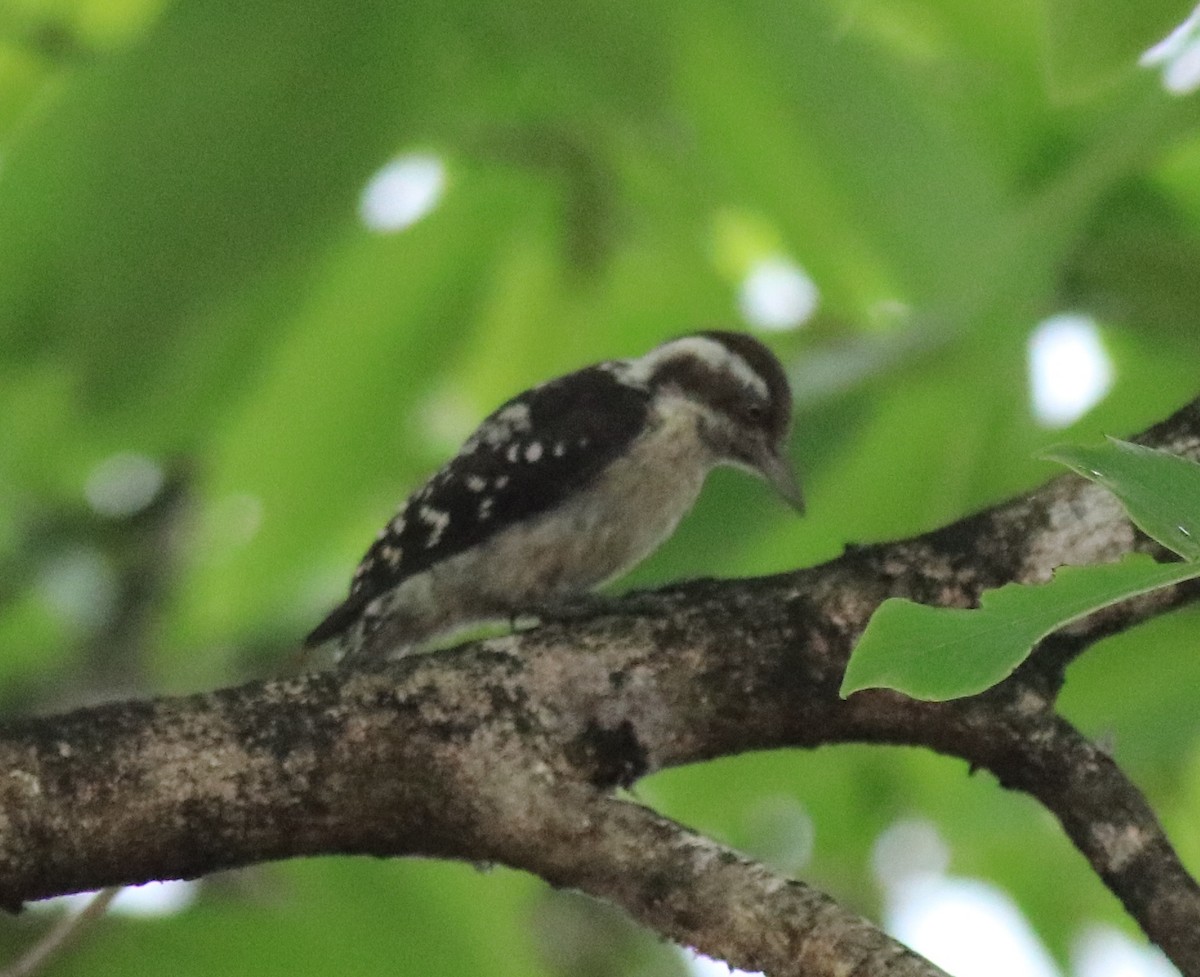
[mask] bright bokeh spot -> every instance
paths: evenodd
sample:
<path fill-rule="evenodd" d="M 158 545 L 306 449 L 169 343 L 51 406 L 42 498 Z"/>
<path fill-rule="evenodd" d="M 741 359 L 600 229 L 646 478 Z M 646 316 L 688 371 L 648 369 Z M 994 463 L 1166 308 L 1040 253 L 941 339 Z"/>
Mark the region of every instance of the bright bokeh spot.
<path fill-rule="evenodd" d="M 1196 91 L 1200 86 L 1200 7 L 1196 7 L 1187 18 L 1164 39 L 1146 51 L 1138 61 L 1144 67 L 1161 67 L 1163 88 L 1172 94 L 1181 96 Z"/>
<path fill-rule="evenodd" d="M 749 807 L 743 820 L 749 842 L 747 849 L 753 856 L 763 861 L 774 870 L 788 874 L 799 874 L 810 862 L 814 853 L 816 829 L 812 818 L 807 810 L 795 797 L 787 795 L 766 796 Z"/>
<path fill-rule="evenodd" d="M 681 951 L 684 957 L 685 964 L 692 977 L 757 977 L 757 972 L 748 972 L 729 967 L 725 962 L 707 957 L 694 951 L 685 949 Z"/>
<path fill-rule="evenodd" d="M 1039 324 L 1031 335 L 1028 346 L 1029 377 L 1033 412 L 1039 423 L 1050 428 L 1066 427 L 1084 415 L 1108 393 L 1113 381 L 1113 365 L 1104 347 L 1095 321 L 1089 316 L 1070 313 L 1050 317 Z"/>
<path fill-rule="evenodd" d="M 108 908 L 108 913 L 144 918 L 161 917 L 175 915 L 185 910 L 195 901 L 199 886 L 196 881 L 170 880 L 122 888 Z M 39 901 L 30 905 L 36 910 L 51 909 L 62 907 L 73 913 L 78 913 L 88 906 L 97 895 L 95 890 Z"/>
<path fill-rule="evenodd" d="M 949 849 L 932 822 L 922 819 L 903 819 L 895 822 L 881 833 L 872 847 L 871 866 L 876 880 L 885 891 L 891 891 L 911 879 L 944 874 L 949 867 L 950 855 Z"/>
<path fill-rule="evenodd" d="M 1072 950 L 1073 977 L 1179 977 L 1179 972 L 1157 948 L 1136 943 L 1124 934 L 1109 927 L 1095 926 L 1081 935 Z"/>
<path fill-rule="evenodd" d="M 872 850 L 872 868 L 885 896 L 884 926 L 891 935 L 956 977 L 1007 977 L 1016 973 L 1026 977 L 1059 977 L 1049 955 L 1014 902 L 1000 890 L 984 882 L 944 875 L 951 853 L 932 822 L 918 819 L 899 820 L 881 833 Z"/>
<path fill-rule="evenodd" d="M 1195 40 L 1163 69 L 1163 84 L 1165 89 L 1173 94 L 1180 95 L 1188 94 L 1200 87 L 1200 40 Z"/>
<path fill-rule="evenodd" d="M 170 880 L 161 882 L 150 882 L 142 885 L 126 887 L 116 897 L 110 907 L 110 913 L 146 918 L 175 915 L 185 910 L 195 901 L 198 890 L 197 882 L 180 880 Z"/>
<path fill-rule="evenodd" d="M 42 566 L 37 582 L 37 590 L 42 601 L 61 620 L 77 629 L 86 631 L 98 628 L 109 619 L 118 598 L 118 583 L 116 571 L 111 562 L 102 552 L 90 547 L 77 547 L 54 555 Z"/>
<path fill-rule="evenodd" d="M 904 819 L 896 822 L 879 835 L 872 852 L 872 868 L 886 895 L 885 927 L 890 934 L 955 977 L 1062 977 L 1058 968 L 1014 901 L 996 887 L 982 881 L 944 875 L 951 853 L 933 823 L 922 819 Z M 1096 926 L 1088 930 L 1076 941 L 1072 954 L 1072 977 L 1179 977 L 1178 972 L 1158 949 L 1140 944 L 1112 928 Z M 691 977 L 748 977 L 752 975 L 690 950 L 681 951 Z"/>
<path fill-rule="evenodd" d="M 895 937 L 956 977 L 1058 977 L 1058 971 L 1048 953 L 1015 903 L 997 888 L 979 880 L 931 875 L 910 880 L 890 895 L 885 928 Z"/>
<path fill-rule="evenodd" d="M 439 157 L 428 153 L 411 153 L 393 159 L 372 176 L 362 193 L 359 210 L 362 221 L 371 230 L 382 233 L 396 232 L 408 228 L 427 215 L 437 206 L 445 189 L 446 177 L 444 165 Z"/>
<path fill-rule="evenodd" d="M 99 514 L 111 518 L 124 518 L 135 514 L 150 504 L 162 488 L 164 477 L 163 469 L 148 456 L 124 451 L 108 457 L 95 466 L 87 477 L 84 488 L 84 495 L 92 509 Z"/>
<path fill-rule="evenodd" d="M 803 268 L 786 257 L 774 255 L 755 262 L 750 268 L 740 286 L 738 302 L 741 315 L 751 325 L 767 331 L 784 331 L 797 328 L 809 320 L 819 305 L 819 290 Z"/>

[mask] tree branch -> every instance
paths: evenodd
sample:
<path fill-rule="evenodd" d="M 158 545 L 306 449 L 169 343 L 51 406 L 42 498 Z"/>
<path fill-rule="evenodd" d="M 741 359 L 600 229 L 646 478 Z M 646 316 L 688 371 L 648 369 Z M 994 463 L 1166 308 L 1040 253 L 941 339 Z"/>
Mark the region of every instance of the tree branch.
<path fill-rule="evenodd" d="M 540 809 L 552 815 L 522 866 L 554 885 L 583 889 L 627 908 L 641 923 L 683 945 L 696 947 L 741 969 L 802 977 L 820 974 L 878 974 L 893 977 L 929 977 L 943 972 L 885 936 L 877 928 L 801 882 L 782 878 L 761 865 L 644 808 L 595 791 L 585 793 L 572 785 Z"/>
<path fill-rule="evenodd" d="M 0 898 L 11 909 L 26 899 L 106 885 L 194 875 L 268 859 L 327 853 L 436 856 L 504 863 L 617 902 L 657 931 L 705 952 L 777 974 L 834 975 L 851 959 L 861 974 L 930 976 L 942 973 L 804 884 L 773 876 L 768 870 L 639 807 L 614 799 L 598 787 L 633 743 L 627 719 L 610 731 L 591 718 L 576 722 L 551 697 L 566 675 L 529 675 L 511 650 L 477 648 L 442 656 L 410 659 L 366 674 L 322 674 L 149 703 L 123 703 L 10 725 L 0 740 L 0 769 L 7 770 L 0 827 Z M 587 667 L 588 684 L 610 679 Z M 543 656 L 540 666 L 561 670 L 551 656 Z"/>
<path fill-rule="evenodd" d="M 857 548 L 820 567 L 759 580 L 689 583 L 622 601 L 589 620 L 551 621 L 536 630 L 358 672 L 324 673 L 187 697 L 121 704 L 7 724 L 0 737 L 0 903 L 14 909 L 25 900 L 112 884 L 191 876 L 268 859 L 329 853 L 408 854 L 503 862 L 618 902 L 660 932 L 741 965 L 785 973 L 833 973 L 822 961 L 852 955 L 863 973 L 932 973 L 926 965 L 828 901 L 635 806 L 616 801 L 603 792 L 655 769 L 749 750 L 853 741 L 922 744 L 992 771 L 1003 784 L 1030 792 L 1058 816 L 1068 834 L 1149 935 L 1185 974 L 1200 974 L 1200 890 L 1184 870 L 1147 803 L 1112 762 L 1053 712 L 1066 654 L 1038 654 L 1006 683 L 982 696 L 950 703 L 921 703 L 884 691 L 839 699 L 837 690 L 847 657 L 872 611 L 889 595 L 954 606 L 972 606 L 982 590 L 1009 581 L 1044 581 L 1056 565 L 1114 560 L 1132 549 L 1152 549 L 1106 492 L 1068 475 L 1025 497 L 912 540 Z M 1074 625 L 1069 640 L 1079 642 L 1193 599 L 1196 589 L 1182 587 Z M 1146 442 L 1200 456 L 1199 401 L 1146 434 Z"/>

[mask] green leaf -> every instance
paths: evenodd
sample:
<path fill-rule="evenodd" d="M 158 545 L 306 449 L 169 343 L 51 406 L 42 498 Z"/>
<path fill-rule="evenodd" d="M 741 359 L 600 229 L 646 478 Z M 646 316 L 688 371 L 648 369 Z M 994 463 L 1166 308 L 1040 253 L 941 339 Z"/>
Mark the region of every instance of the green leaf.
<path fill-rule="evenodd" d="M 1131 518 L 1142 531 L 1189 561 L 1200 560 L 1200 465 L 1171 453 L 1110 438 L 1106 444 L 1096 447 L 1069 445 L 1056 446 L 1043 453 L 1043 458 L 1060 462 L 1081 475 L 1107 488 L 1121 499 Z"/>
<path fill-rule="evenodd" d="M 869 687 L 888 687 L 917 698 L 939 701 L 976 694 L 1002 681 L 1025 659 L 1038 641 L 1065 625 L 1121 600 L 1199 576 L 1200 563 L 1158 564 L 1146 555 L 1134 554 L 1117 564 L 1060 568 L 1049 583 L 1034 586 L 1011 584 L 983 593 L 979 610 L 931 607 L 896 598 L 885 601 L 871 619 L 850 660 L 840 692 L 844 696 Z"/>

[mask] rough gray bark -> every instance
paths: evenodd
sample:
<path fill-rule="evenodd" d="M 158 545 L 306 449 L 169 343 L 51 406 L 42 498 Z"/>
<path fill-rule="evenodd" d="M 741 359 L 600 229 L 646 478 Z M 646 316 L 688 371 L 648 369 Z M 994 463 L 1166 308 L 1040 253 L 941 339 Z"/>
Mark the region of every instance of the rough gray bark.
<path fill-rule="evenodd" d="M 759 580 L 687 583 L 516 635 L 363 671 L 325 673 L 185 697 L 126 703 L 7 724 L 0 735 L 0 903 L 14 910 L 25 900 L 88 888 L 199 874 L 270 859 L 328 853 L 431 856 L 501 862 L 614 901 L 659 933 L 740 966 L 776 974 L 929 974 L 937 971 L 824 897 L 610 794 L 610 788 L 662 767 L 755 749 L 859 741 L 923 745 L 964 759 L 1045 804 L 1126 908 L 1185 975 L 1200 975 L 1200 888 L 1186 873 L 1146 801 L 1110 758 L 1059 717 L 1053 708 L 1065 664 L 1097 638 L 1195 597 L 1198 588 L 1186 585 L 1106 611 L 1049 640 L 1013 678 L 982 696 L 950 703 L 920 703 L 886 691 L 836 695 L 848 653 L 874 608 L 889 595 L 970 607 L 983 589 L 1009 581 L 1044 581 L 1057 564 L 1109 561 L 1132 549 L 1153 550 L 1107 493 L 1075 477 L 1063 477 L 1029 495 L 920 538 L 861 548 L 819 567 Z M 1148 433 L 1143 440 L 1200 458 L 1199 401 Z"/>

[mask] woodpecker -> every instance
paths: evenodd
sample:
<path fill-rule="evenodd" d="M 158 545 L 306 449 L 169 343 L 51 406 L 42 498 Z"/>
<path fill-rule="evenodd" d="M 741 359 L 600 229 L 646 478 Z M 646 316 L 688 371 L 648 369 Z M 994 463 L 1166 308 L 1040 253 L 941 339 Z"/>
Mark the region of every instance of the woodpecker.
<path fill-rule="evenodd" d="M 601 362 L 538 385 L 506 402 L 482 422 L 456 455 L 410 496 L 379 534 L 355 571 L 348 596 L 306 637 L 306 648 L 330 645 L 337 660 L 373 655 L 402 656 L 438 637 L 470 625 L 512 617 L 522 609 L 578 597 L 625 572 L 658 548 L 692 507 L 710 470 L 729 465 L 761 477 L 801 514 L 804 499 L 786 454 L 793 398 L 780 361 L 759 340 L 736 332 L 706 331 L 670 340 L 638 358 Z"/>

